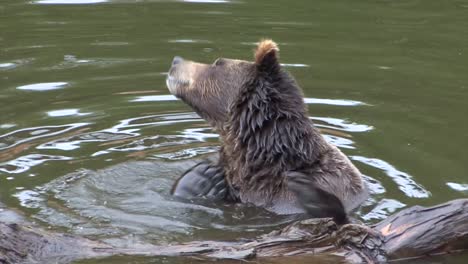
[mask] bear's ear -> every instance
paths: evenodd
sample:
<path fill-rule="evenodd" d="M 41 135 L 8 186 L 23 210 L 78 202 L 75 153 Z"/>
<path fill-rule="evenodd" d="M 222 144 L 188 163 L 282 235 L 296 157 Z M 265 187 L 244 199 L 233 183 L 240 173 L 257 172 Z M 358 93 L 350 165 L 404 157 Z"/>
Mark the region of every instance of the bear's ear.
<path fill-rule="evenodd" d="M 280 66 L 278 58 L 279 58 L 279 49 L 276 43 L 270 39 L 266 39 L 259 42 L 259 43 L 255 52 L 255 61 L 258 71 L 264 71 L 269 72 L 278 70 Z"/>

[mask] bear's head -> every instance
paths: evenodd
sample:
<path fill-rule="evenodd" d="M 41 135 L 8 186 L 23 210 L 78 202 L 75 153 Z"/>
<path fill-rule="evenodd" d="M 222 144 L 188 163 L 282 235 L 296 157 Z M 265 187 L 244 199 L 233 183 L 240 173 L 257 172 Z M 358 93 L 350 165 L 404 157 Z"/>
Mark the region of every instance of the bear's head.
<path fill-rule="evenodd" d="M 222 58 L 218 58 L 211 64 L 205 64 L 192 61 L 186 60 L 178 56 L 174 57 L 173 61 L 166 80 L 167 87 L 172 94 L 181 99 L 195 110 L 200 116 L 208 121 L 217 128 L 220 129 L 227 120 L 227 114 L 232 106 L 238 99 L 243 89 L 254 81 L 260 72 L 274 71 L 279 72 L 280 68 L 278 60 L 278 48 L 275 42 L 268 40 L 263 40 L 258 45 L 255 52 L 255 61 L 253 62 L 243 60 Z"/>
<path fill-rule="evenodd" d="M 236 170 L 241 169 L 245 171 L 230 171 L 228 177 L 237 177 L 243 181 L 249 181 L 248 185 L 254 186 L 255 182 L 251 175 L 278 175 L 283 171 L 296 169 L 314 162 L 323 149 L 325 144 L 320 135 L 311 124 L 303 98 L 302 91 L 293 78 L 280 66 L 278 54 L 279 50 L 276 43 L 270 40 L 262 40 L 256 48 L 253 62 L 231 59 L 218 59 L 212 64 L 203 64 L 175 57 L 167 78 L 167 85 L 170 92 L 192 107 L 201 117 L 210 122 L 219 133 L 222 141 L 222 158 Z M 268 177 L 278 184 L 282 184 L 282 177 Z M 279 168 L 280 171 L 271 171 Z"/>

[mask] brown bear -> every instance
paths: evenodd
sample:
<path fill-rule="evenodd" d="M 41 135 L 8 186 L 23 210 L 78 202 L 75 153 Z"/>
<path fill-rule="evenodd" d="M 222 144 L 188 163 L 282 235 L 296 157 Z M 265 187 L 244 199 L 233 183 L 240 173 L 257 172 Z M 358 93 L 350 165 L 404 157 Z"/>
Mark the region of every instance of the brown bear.
<path fill-rule="evenodd" d="M 175 57 L 166 80 L 168 88 L 171 93 L 189 105 L 215 128 L 220 135 L 221 145 L 218 162 L 202 162 L 183 175 L 175 184 L 172 190 L 172 194 L 188 198 L 202 196 L 215 197 L 238 202 L 255 204 L 278 214 L 306 214 L 313 217 L 332 217 L 339 223 L 346 223 L 347 213 L 362 203 L 368 196 L 367 188 L 360 172 L 338 148 L 328 143 L 314 126 L 309 117 L 301 89 L 292 77 L 280 65 L 277 44 L 271 40 L 262 40 L 256 48 L 254 62 L 240 60 L 220 58 L 211 64 L 203 64 Z"/>

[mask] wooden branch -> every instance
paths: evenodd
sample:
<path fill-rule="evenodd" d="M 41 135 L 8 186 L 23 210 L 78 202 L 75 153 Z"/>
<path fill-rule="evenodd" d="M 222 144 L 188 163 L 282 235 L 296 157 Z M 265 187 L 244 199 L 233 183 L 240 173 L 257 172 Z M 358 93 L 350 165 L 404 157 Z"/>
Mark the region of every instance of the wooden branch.
<path fill-rule="evenodd" d="M 134 245 L 130 248 L 116 248 L 103 243 L 68 235 L 49 232 L 30 224 L 9 224 L 0 222 L 0 263 L 47 262 L 67 263 L 79 259 L 103 257 L 117 255 L 162 256 L 189 256 L 201 258 L 232 259 L 249 259 L 265 257 L 293 256 L 304 255 L 320 257 L 338 257 L 350 263 L 375 263 L 395 259 L 415 257 L 446 253 L 468 249 L 468 199 L 460 199 L 429 208 L 416 206 L 403 210 L 372 227 L 354 224 L 350 224 L 339 227 L 330 219 L 311 219 L 295 222 L 278 231 L 273 232 L 247 242 L 198 241 L 177 245 L 160 246 L 145 244 Z"/>
<path fill-rule="evenodd" d="M 374 229 L 384 235 L 385 239 L 384 248 L 390 258 L 404 258 L 435 254 L 468 249 L 468 199 L 456 200 L 436 206 L 427 208 L 416 206 L 403 210 L 376 225 Z"/>

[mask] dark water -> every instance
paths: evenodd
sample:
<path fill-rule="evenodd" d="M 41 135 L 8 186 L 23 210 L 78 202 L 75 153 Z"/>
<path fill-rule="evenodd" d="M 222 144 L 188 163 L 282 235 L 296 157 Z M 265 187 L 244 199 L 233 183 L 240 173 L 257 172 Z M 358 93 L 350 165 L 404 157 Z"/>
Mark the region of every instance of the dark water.
<path fill-rule="evenodd" d="M 376 222 L 399 209 L 414 205 L 429 205 L 468 196 L 468 1 L 411 0 L 405 1 L 270 1 L 202 0 L 198 1 L 116 0 L 1 0 L 0 5 L 0 176 L 0 201 L 23 212 L 34 220 L 53 229 L 100 239 L 116 244 L 140 242 L 163 243 L 207 239 L 236 239 L 250 237 L 275 229 L 286 220 L 252 208 L 223 206 L 209 203 L 192 204 L 169 197 L 167 192 L 175 178 L 198 159 L 218 150 L 218 136 L 184 104 L 170 96 L 165 85 L 165 75 L 174 54 L 208 63 L 219 57 L 250 59 L 256 41 L 263 37 L 273 38 L 279 43 L 283 65 L 295 76 L 304 90 L 312 118 L 328 139 L 349 155 L 368 178 L 373 194 L 356 216 L 367 222 Z M 186 260 L 170 259 L 113 258 L 99 263 L 182 263 Z M 440 260 L 461 263 L 466 256 Z"/>

